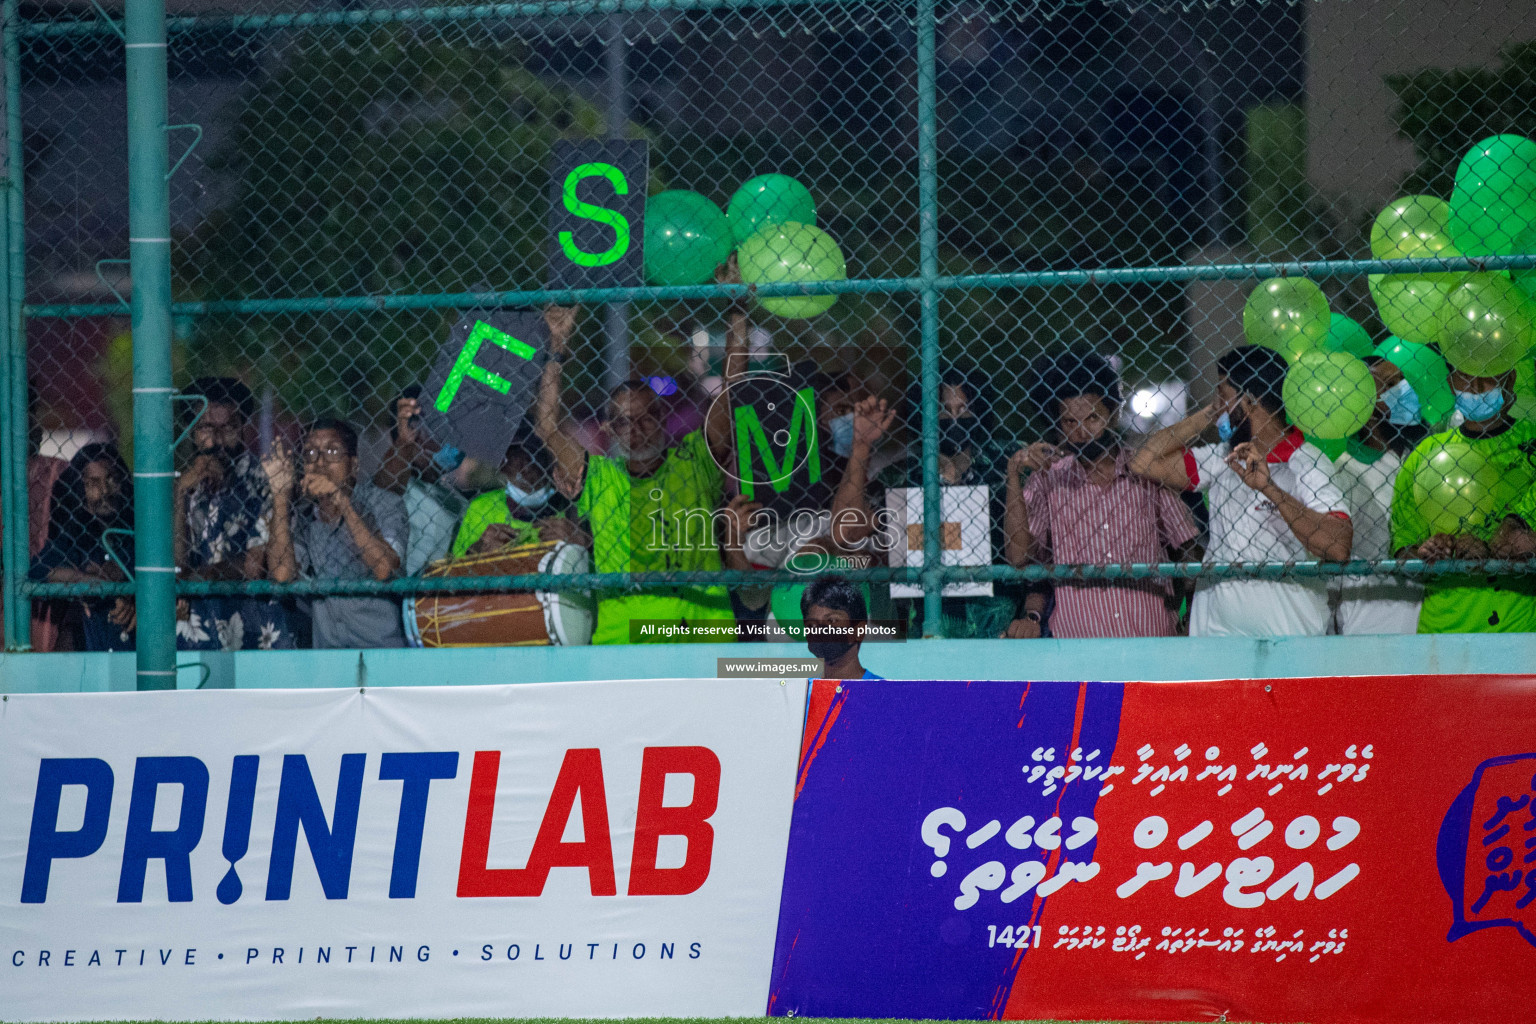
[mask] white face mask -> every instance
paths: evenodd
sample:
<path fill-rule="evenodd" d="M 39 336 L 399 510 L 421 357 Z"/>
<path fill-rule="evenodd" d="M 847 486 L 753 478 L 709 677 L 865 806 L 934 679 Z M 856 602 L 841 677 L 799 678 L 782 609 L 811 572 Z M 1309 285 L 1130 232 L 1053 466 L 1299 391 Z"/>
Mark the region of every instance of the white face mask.
<path fill-rule="evenodd" d="M 547 486 L 531 492 L 525 491 L 509 481 L 505 485 L 505 491 L 510 502 L 530 511 L 537 511 L 545 506 L 553 496 L 555 492 L 553 486 Z"/>

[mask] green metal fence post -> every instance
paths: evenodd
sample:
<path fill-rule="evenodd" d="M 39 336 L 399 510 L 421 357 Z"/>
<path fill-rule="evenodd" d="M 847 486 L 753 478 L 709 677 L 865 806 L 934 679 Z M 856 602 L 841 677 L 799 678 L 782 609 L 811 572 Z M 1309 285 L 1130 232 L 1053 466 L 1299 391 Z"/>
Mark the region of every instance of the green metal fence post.
<path fill-rule="evenodd" d="M 924 637 L 942 637 L 942 601 L 941 562 L 942 517 L 938 471 L 939 425 L 938 421 L 939 359 L 937 185 L 936 13 L 934 0 L 919 0 L 916 11 L 918 196 L 919 209 L 921 381 L 924 583 Z"/>
<path fill-rule="evenodd" d="M 175 574 L 172 529 L 171 279 L 167 170 L 167 68 L 164 0 L 127 0 L 125 20 L 129 173 L 129 233 L 132 282 L 133 396 L 135 508 L 135 568 L 137 615 L 137 684 L 139 689 L 170 689 L 175 687 Z"/>
<path fill-rule="evenodd" d="M 0 489 L 4 494 L 4 570 L 3 589 L 5 650 L 26 650 L 30 645 L 30 602 L 19 587 L 30 562 L 27 477 L 28 438 L 27 361 L 23 307 L 25 297 L 24 234 L 22 195 L 23 155 L 18 0 L 5 0 L 3 37 L 6 114 L 6 147 L 4 269 L 0 284 L 5 300 L 0 316 L 0 416 Z"/>

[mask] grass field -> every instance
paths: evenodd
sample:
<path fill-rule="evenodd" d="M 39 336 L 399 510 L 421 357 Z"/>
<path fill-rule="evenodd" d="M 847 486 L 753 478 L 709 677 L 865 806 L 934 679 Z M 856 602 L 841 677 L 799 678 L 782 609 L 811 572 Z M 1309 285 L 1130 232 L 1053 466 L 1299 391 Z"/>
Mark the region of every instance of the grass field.
<path fill-rule="evenodd" d="M 748 1021 L 765 1021 L 784 1018 L 629 1018 L 613 1020 L 558 1018 L 459 1018 L 446 1020 L 433 1020 L 430 1024 L 741 1024 Z M 819 1024 L 952 1024 L 947 1021 L 922 1021 L 898 1019 L 832 1018 L 815 1018 Z M 428 1024 L 427 1020 L 345 1019 L 314 1018 L 313 1020 L 295 1021 L 290 1024 Z M 1136 1024 L 1129 1021 L 1089 1021 L 1070 1024 Z M 1068 1024 L 1068 1022 L 1037 1021 L 1024 1024 Z M 154 1021 L 141 1021 L 126 1024 L 161 1024 Z M 210 1021 L 193 1024 L 230 1024 Z M 80 1024 L 107 1024 L 107 1022 L 80 1022 Z"/>

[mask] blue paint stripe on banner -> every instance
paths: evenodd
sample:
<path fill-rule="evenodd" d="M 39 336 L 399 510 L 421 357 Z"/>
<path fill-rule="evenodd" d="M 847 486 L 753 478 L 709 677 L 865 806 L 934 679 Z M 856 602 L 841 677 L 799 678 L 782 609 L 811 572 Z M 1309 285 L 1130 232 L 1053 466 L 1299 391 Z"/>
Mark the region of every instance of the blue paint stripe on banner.
<path fill-rule="evenodd" d="M 997 1018 L 1006 1002 L 1020 952 L 1004 948 L 978 950 L 974 937 L 991 922 L 1037 923 L 1043 904 L 1032 888 L 1002 903 L 1016 879 L 1041 875 L 1041 868 L 1016 869 L 1033 860 L 1054 877 L 1063 859 L 1083 864 L 1092 861 L 1096 840 L 1042 851 L 1033 834 L 1053 817 L 1062 821 L 1056 839 L 1070 839 L 1074 818 L 1092 818 L 1104 780 L 1094 771 L 1109 765 L 1118 734 L 1124 686 L 1116 683 L 845 681 L 826 723 L 809 723 L 819 747 L 806 753 L 792 822 L 768 1013 L 777 1016 L 798 1015 L 927 1018 Z M 941 825 L 933 846 L 922 838 L 924 818 L 945 806 L 961 812 L 965 826 Z M 1083 769 L 1071 783 L 1050 775 L 1075 763 Z M 967 878 L 973 880 L 974 903 L 957 909 Z M 1008 830 L 1027 815 L 1035 821 L 1009 838 Z"/>

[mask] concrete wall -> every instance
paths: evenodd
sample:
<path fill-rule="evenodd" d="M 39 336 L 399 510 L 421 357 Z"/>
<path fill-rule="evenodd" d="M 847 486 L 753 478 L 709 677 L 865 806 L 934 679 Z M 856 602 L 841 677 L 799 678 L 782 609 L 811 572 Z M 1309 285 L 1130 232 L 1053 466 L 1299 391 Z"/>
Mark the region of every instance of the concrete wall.
<path fill-rule="evenodd" d="M 1307 29 L 1306 84 L 1309 124 L 1309 175 L 1312 185 L 1330 198 L 1375 211 L 1391 199 L 1415 162 L 1411 142 L 1396 135 L 1392 119 L 1395 98 L 1384 82 L 1384 75 L 1408 73 L 1431 67 L 1447 69 L 1493 63 L 1503 46 L 1536 38 L 1536 0 L 1324 0 L 1306 6 Z"/>
<path fill-rule="evenodd" d="M 885 677 L 915 679 L 1062 679 L 1112 681 L 1301 677 L 1331 675 L 1519 673 L 1536 671 L 1536 633 L 1480 636 L 1311 637 L 1267 640 L 1239 638 L 1041 641 L 931 640 L 866 647 L 865 666 Z M 493 648 L 451 651 L 412 650 L 247 652 L 181 655 L 180 687 L 303 688 L 343 686 L 456 685 L 624 678 L 716 677 L 717 657 L 805 657 L 803 646 L 753 644 L 583 648 Z M 134 689 L 134 655 L 124 654 L 0 654 L 0 692 L 96 692 Z"/>

